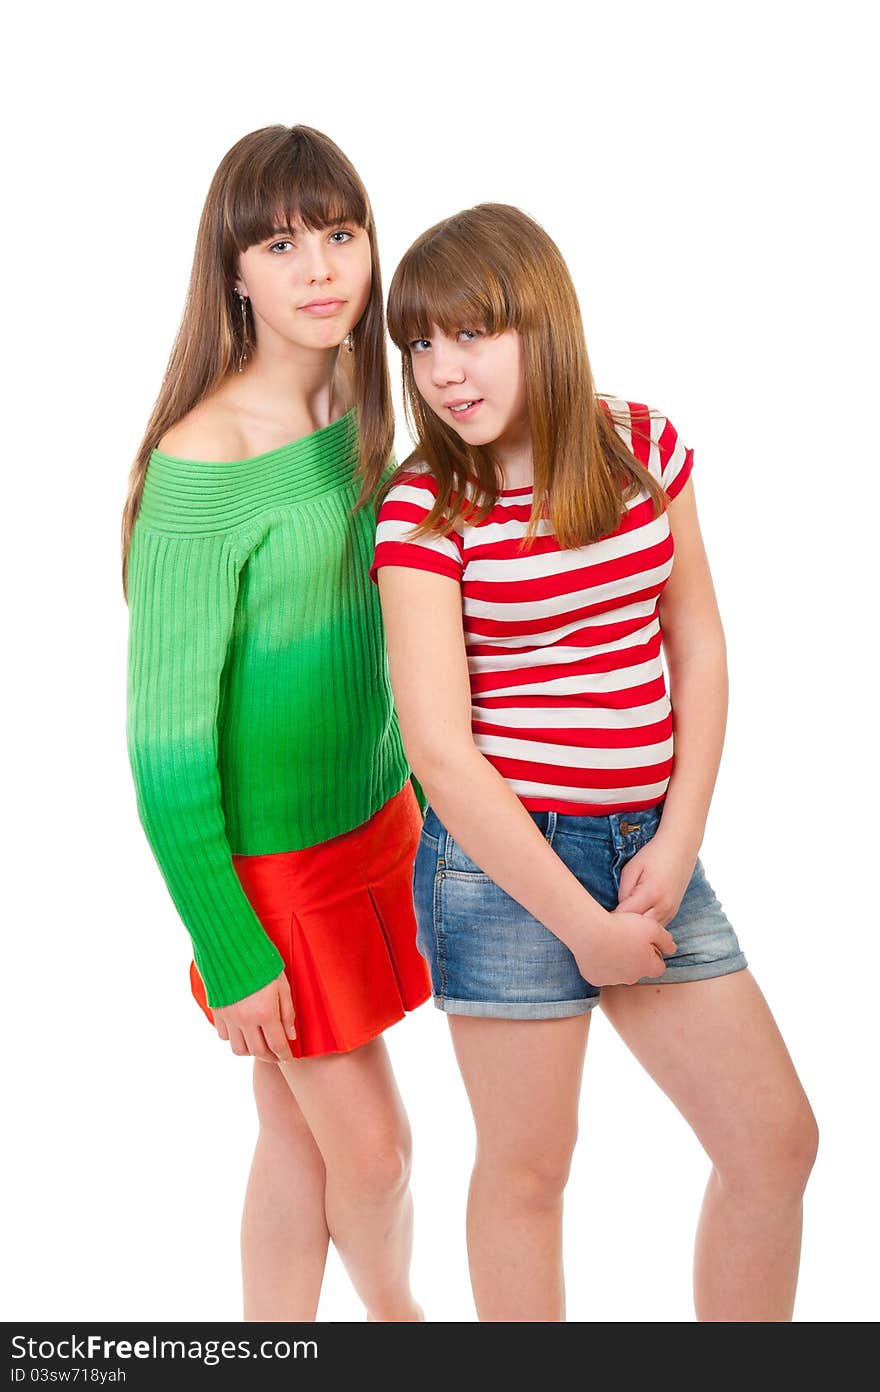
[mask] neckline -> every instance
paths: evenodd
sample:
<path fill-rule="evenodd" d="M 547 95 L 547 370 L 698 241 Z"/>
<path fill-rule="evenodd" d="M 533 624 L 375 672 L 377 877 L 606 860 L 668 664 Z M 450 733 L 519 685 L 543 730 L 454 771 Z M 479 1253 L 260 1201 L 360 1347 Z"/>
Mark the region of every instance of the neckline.
<path fill-rule="evenodd" d="M 317 437 L 332 431 L 348 420 L 357 410 L 353 405 L 349 410 L 326 425 L 271 450 L 236 460 L 211 460 L 195 459 L 172 455 L 154 448 L 152 455 L 177 464 L 186 464 L 201 467 L 232 468 L 244 465 L 253 465 L 282 456 L 288 455 L 299 447 L 315 441 Z"/>
<path fill-rule="evenodd" d="M 497 490 L 497 498 L 520 496 L 534 492 L 534 484 L 522 487 Z M 472 485 L 477 482 L 469 476 L 466 481 Z M 430 471 L 426 468 L 421 471 L 431 476 Z"/>

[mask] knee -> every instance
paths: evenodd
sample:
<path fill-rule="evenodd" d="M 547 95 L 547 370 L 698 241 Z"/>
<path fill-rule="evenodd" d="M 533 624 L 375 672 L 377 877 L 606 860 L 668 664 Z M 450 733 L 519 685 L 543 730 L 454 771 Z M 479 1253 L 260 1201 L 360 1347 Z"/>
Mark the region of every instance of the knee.
<path fill-rule="evenodd" d="M 792 1187 L 802 1194 L 808 1181 L 817 1157 L 819 1141 L 819 1133 L 817 1121 L 811 1107 L 805 1098 L 801 1113 L 792 1127 L 786 1140 L 784 1164 Z"/>
<path fill-rule="evenodd" d="M 819 1134 L 815 1115 L 804 1097 L 798 1104 L 774 1119 L 773 1125 L 767 1128 L 756 1145 L 715 1166 L 725 1187 L 770 1195 L 776 1198 L 798 1200 L 802 1197 L 817 1157 Z"/>
<path fill-rule="evenodd" d="M 530 1148 L 492 1153 L 491 1149 L 479 1147 L 474 1177 L 477 1185 L 486 1185 L 490 1191 L 504 1195 L 504 1203 L 528 1209 L 553 1208 L 560 1202 L 569 1176 L 577 1132 L 571 1133 L 539 1148 Z"/>
<path fill-rule="evenodd" d="M 383 1204 L 401 1197 L 409 1185 L 411 1173 L 411 1145 L 408 1131 L 392 1130 L 369 1135 L 354 1146 L 335 1177 L 342 1182 L 349 1193 L 355 1195 L 359 1204 Z"/>

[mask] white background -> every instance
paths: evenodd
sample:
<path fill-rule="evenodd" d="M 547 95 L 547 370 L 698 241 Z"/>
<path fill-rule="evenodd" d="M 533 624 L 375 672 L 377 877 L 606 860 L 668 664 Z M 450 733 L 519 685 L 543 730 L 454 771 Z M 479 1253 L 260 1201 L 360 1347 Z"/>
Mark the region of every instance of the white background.
<path fill-rule="evenodd" d="M 821 1154 L 808 1191 L 798 1320 L 845 1321 L 877 1318 L 876 881 L 876 470 L 877 466 L 875 144 L 868 4 L 560 4 L 323 4 L 232 6 L 215 3 L 167 6 L 43 5 L 12 34 L 4 65 L 6 156 L 1 329 L 10 392 L 5 415 L 4 958 L 6 1101 L 4 1319 L 240 1319 L 238 1225 L 255 1132 L 249 1067 L 217 1040 L 188 994 L 189 947 L 137 820 L 124 743 L 125 612 L 118 579 L 118 525 L 129 466 L 157 391 L 184 300 L 199 210 L 217 162 L 240 135 L 265 124 L 307 122 L 330 133 L 356 164 L 374 201 L 386 288 L 400 254 L 430 222 L 480 200 L 511 201 L 538 218 L 560 245 L 578 285 L 598 388 L 662 408 L 695 450 L 695 489 L 729 644 L 732 691 L 727 745 L 701 857 L 780 1025 L 821 1125 Z M 691 1247 L 708 1164 L 692 1133 L 596 1013 L 588 1053 L 579 1148 L 565 1203 L 569 1319 L 580 1321 L 690 1321 Z M 431 1320 L 472 1321 L 463 1214 L 474 1138 L 443 1015 L 426 1005 L 386 1036 L 414 1129 L 415 1289 Z M 332 1253 L 319 1318 L 358 1321 L 364 1314 Z"/>

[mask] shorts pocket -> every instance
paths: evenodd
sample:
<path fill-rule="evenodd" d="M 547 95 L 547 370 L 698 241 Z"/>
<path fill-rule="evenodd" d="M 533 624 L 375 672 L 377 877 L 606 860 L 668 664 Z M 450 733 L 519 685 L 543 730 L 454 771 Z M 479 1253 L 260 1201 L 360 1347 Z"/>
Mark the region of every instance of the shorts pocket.
<path fill-rule="evenodd" d="M 430 963 L 435 952 L 434 909 L 434 891 L 438 861 L 438 851 L 432 837 L 423 831 L 421 835 L 414 862 L 412 879 L 413 905 L 417 926 L 417 945 L 421 953 Z"/>
<path fill-rule="evenodd" d="M 446 838 L 446 849 L 444 874 L 458 876 L 466 876 L 482 882 L 488 882 L 490 878 L 464 851 L 448 832 Z"/>
<path fill-rule="evenodd" d="M 454 877 L 466 877 L 482 883 L 495 883 L 484 871 L 464 850 L 448 831 L 445 834 L 445 857 L 444 874 Z M 531 812 L 530 815 L 547 841 L 552 847 L 556 826 L 556 813 Z M 438 823 L 443 831 L 442 824 Z"/>
<path fill-rule="evenodd" d="M 435 851 L 439 850 L 439 841 L 443 828 L 432 808 L 428 805 L 425 810 L 422 823 L 420 835 Z"/>

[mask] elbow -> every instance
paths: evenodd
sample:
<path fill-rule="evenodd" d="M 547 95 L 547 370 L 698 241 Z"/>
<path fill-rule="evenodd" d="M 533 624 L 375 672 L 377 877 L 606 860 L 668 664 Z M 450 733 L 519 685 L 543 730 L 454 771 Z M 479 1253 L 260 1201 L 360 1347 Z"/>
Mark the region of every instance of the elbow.
<path fill-rule="evenodd" d="M 676 642 L 673 635 L 664 634 L 664 651 L 670 670 L 674 668 L 683 670 L 697 666 L 706 671 L 712 671 L 727 678 L 727 646 L 724 632 L 720 622 L 708 626 L 697 635 L 690 634 L 687 641 Z"/>
<path fill-rule="evenodd" d="M 216 755 L 210 738 L 197 736 L 169 738 L 159 738 L 154 731 L 132 727 L 128 731 L 127 744 L 129 763 L 140 801 L 146 807 L 157 805 L 167 806 L 181 799 L 188 789 L 199 786 L 216 768 Z"/>
<path fill-rule="evenodd" d="M 718 640 L 710 640 L 683 653 L 673 651 L 667 654 L 667 663 L 671 687 L 679 692 L 686 683 L 692 683 L 701 689 L 712 688 L 718 691 L 728 691 L 729 681 L 726 645 L 722 634 Z"/>

